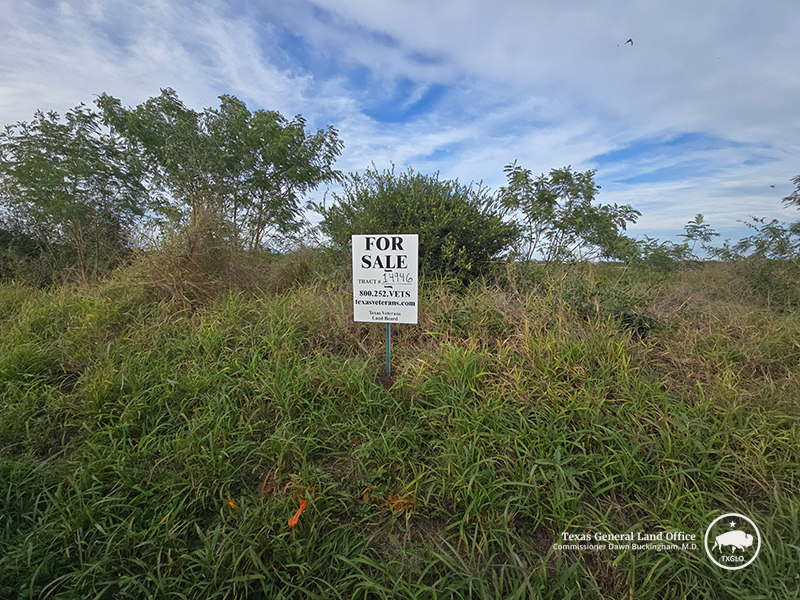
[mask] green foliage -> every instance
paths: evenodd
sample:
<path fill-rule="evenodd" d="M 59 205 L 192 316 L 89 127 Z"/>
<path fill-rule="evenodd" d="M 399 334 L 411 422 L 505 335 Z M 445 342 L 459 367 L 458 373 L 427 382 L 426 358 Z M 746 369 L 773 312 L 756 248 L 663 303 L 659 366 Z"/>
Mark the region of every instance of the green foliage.
<path fill-rule="evenodd" d="M 508 183 L 501 191 L 502 202 L 507 209 L 517 212 L 521 217 L 521 235 L 516 253 L 527 260 L 541 256 L 546 263 L 603 258 L 626 258 L 631 246 L 630 239 L 622 234 L 628 224 L 635 222 L 640 213 L 628 205 L 592 205 L 599 190 L 593 179 L 595 171 L 573 172 L 570 167 L 552 170 L 547 177 L 543 174 L 534 179 L 530 170 L 524 169 L 515 163 L 505 166 Z"/>
<path fill-rule="evenodd" d="M 769 305 L 786 309 L 800 306 L 800 223 L 789 225 L 774 219 L 768 222 L 762 218 L 752 217 L 751 221 L 745 223 L 754 233 L 740 240 L 734 246 L 727 243 L 716 253 L 718 257 L 734 262 L 742 277 L 756 293 L 766 299 Z"/>
<path fill-rule="evenodd" d="M 796 189 L 788 196 L 783 199 L 784 203 L 788 205 L 793 205 L 800 208 L 800 174 L 792 179 L 792 182 L 796 185 Z"/>
<path fill-rule="evenodd" d="M 750 222 L 743 223 L 749 228 L 755 232 L 751 235 L 743 238 L 734 246 L 734 251 L 741 256 L 748 255 L 757 259 L 797 260 L 800 256 L 800 223 L 793 225 L 782 224 L 776 218 L 768 222 L 764 218 L 752 217 Z"/>
<path fill-rule="evenodd" d="M 669 240 L 662 241 L 645 235 L 643 240 L 630 240 L 624 255 L 627 263 L 635 268 L 649 270 L 666 277 L 680 268 L 695 268 L 704 265 L 694 251 L 698 242 L 702 243 L 701 247 L 711 254 L 716 255 L 717 250 L 709 246 L 710 240 L 719 235 L 705 222 L 702 214 L 697 214 L 695 218 L 687 223 L 684 228 L 684 233 L 677 235 L 687 241 L 679 245 Z"/>
<path fill-rule="evenodd" d="M 388 390 L 374 376 L 382 368 L 383 331 L 351 320 L 348 290 L 311 285 L 260 297 L 230 295 L 191 313 L 173 302 L 149 303 L 135 290 L 113 286 L 45 292 L 0 285 L 0 598 L 119 598 L 400 598 L 705 598 L 794 598 L 800 533 L 800 433 L 798 409 L 798 316 L 720 302 L 697 306 L 705 282 L 696 277 L 696 289 L 675 288 L 660 299 L 683 307 L 668 309 L 680 326 L 640 341 L 616 321 L 579 312 L 570 299 L 581 277 L 577 269 L 562 269 L 555 280 L 544 280 L 536 293 L 513 295 L 476 283 L 460 293 L 430 283 L 422 288 L 419 326 L 396 327 L 395 381 Z M 734 577 L 710 564 L 702 549 L 580 552 L 552 548 L 567 533 L 684 532 L 702 537 L 711 519 L 730 511 L 745 513 L 757 523 L 765 545 L 754 563 Z M 295 528 L 287 525 L 302 498 L 308 503 Z"/>
<path fill-rule="evenodd" d="M 82 282 L 104 272 L 119 261 L 129 248 L 131 231 L 135 219 L 143 214 L 147 193 L 140 180 L 140 173 L 133 158 L 114 137 L 101 132 L 99 115 L 81 105 L 67 112 L 63 121 L 56 112 L 37 112 L 31 122 L 21 122 L 7 127 L 0 137 L 0 209 L 5 226 L 7 240 L 3 244 L 6 257 L 6 271 L 15 256 L 18 262 L 13 274 L 25 276 L 26 266 L 41 263 L 45 265 L 34 283 L 45 283 L 70 268 L 74 277 Z"/>
<path fill-rule="evenodd" d="M 703 214 L 697 214 L 693 220 L 688 222 L 684 229 L 684 233 L 678 236 L 685 239 L 687 243 L 692 242 L 690 252 L 693 256 L 698 240 L 701 244 L 701 248 L 709 250 L 709 245 L 713 237 L 718 237 L 719 233 L 715 232 L 704 220 Z"/>
<path fill-rule="evenodd" d="M 274 111 L 258 110 L 250 113 L 244 102 L 231 95 L 220 96 L 220 108 L 208 108 L 201 112 L 187 108 L 172 89 L 164 89 L 160 96 L 152 98 L 134 108 L 124 108 L 119 100 L 103 93 L 98 101 L 105 121 L 145 158 L 151 180 L 164 194 L 157 211 L 182 225 L 196 221 L 204 213 L 214 214 L 232 247 L 257 250 L 267 247 L 286 247 L 288 236 L 300 234 L 305 222 L 300 200 L 303 194 L 323 183 L 337 180 L 340 174 L 331 167 L 343 147 L 333 127 L 310 134 L 305 131 L 305 120 L 299 115 L 290 121 Z M 170 202 L 173 198 L 179 201 L 178 206 Z"/>
<path fill-rule="evenodd" d="M 353 322 L 348 287 L 334 277 L 304 284 L 314 274 L 316 255 L 310 251 L 272 257 L 267 265 L 256 250 L 269 238 L 256 210 L 254 189 L 264 193 L 289 212 L 262 220 L 285 234 L 300 225 L 270 153 L 263 163 L 252 162 L 246 134 L 257 114 L 223 96 L 221 108 L 199 114 L 166 93 L 126 124 L 143 125 L 132 139 L 150 164 L 152 179 L 194 215 L 182 234 L 136 265 L 159 294 L 139 282 L 36 292 L 20 285 L 0 285 L 0 598 L 641 598 L 796 597 L 800 538 L 800 322 L 797 313 L 736 304 L 728 292 L 742 282 L 731 275 L 740 264 L 790 290 L 798 281 L 796 227 L 754 220 L 754 235 L 731 248 L 732 265 L 710 265 L 704 272 L 721 273 L 722 300 L 708 301 L 709 279 L 684 271 L 679 285 L 642 290 L 635 283 L 652 281 L 651 273 L 613 264 L 548 269 L 532 262 L 504 264 L 512 292 L 487 286 L 482 278 L 458 292 L 430 280 L 423 282 L 418 326 L 396 327 L 393 382 L 374 377 L 383 367 L 382 329 Z M 323 215 L 322 229 L 341 250 L 354 233 L 420 233 L 421 258 L 427 271 L 470 279 L 517 238 L 486 191 L 410 171 L 397 175 L 373 170 L 346 179 L 332 206 L 315 206 Z M 620 233 L 639 214 L 629 207 L 594 207 L 593 172 L 574 174 L 568 168 L 531 182 L 530 173 L 511 167 L 506 206 L 526 216 L 521 252 L 541 252 L 549 261 L 615 256 L 670 271 L 696 259 L 689 242 L 706 244 L 714 236 L 699 214 L 685 229 L 683 245 L 646 238 L 635 242 Z M 736 578 L 710 565 L 702 550 L 608 550 L 590 554 L 554 549 L 565 533 L 667 532 L 678 530 L 698 535 L 723 511 L 744 512 L 757 522 L 766 545 L 758 559 Z M 6 204 L 0 248 L 26 260 L 75 252 L 67 235 L 46 246 L 22 208 L 38 204 L 33 183 L 28 203 Z M 34 163 L 27 181 L 41 183 L 42 203 L 54 209 L 74 196 L 89 203 L 102 181 L 73 187 L 71 196 L 58 186 L 58 163 Z M 267 273 L 267 295 L 220 294 L 231 282 L 249 280 L 242 270 Z M 308 503 L 296 526 L 288 525 L 300 499 Z M 311 182 L 320 171 L 301 171 L 290 176 Z M 159 144 L 175 149 L 176 164 Z"/>
<path fill-rule="evenodd" d="M 717 258 L 733 264 L 742 280 L 746 282 L 751 290 L 766 300 L 769 306 L 789 310 L 800 306 L 800 221 L 791 224 L 752 216 L 749 222 L 743 222 L 753 233 L 732 244 L 728 239 L 722 246 L 711 250 L 711 254 Z M 783 200 L 787 206 L 800 206 L 800 175 L 791 180 L 799 187 Z"/>
<path fill-rule="evenodd" d="M 663 275 L 671 274 L 681 266 L 693 264 L 694 257 L 687 243 L 677 244 L 668 240 L 662 241 L 645 235 L 643 240 L 636 240 L 633 247 L 634 249 L 633 256 L 630 262 L 634 266 L 652 270 Z"/>
<path fill-rule="evenodd" d="M 384 233 L 418 234 L 420 263 L 422 271 L 429 275 L 453 275 L 464 281 L 474 279 L 488 262 L 498 258 L 515 239 L 517 231 L 515 226 L 504 221 L 493 198 L 481 186 L 463 185 L 454 180 L 440 180 L 438 174 L 430 175 L 416 173 L 411 169 L 398 175 L 392 170 L 380 172 L 373 168 L 362 174 L 351 174 L 343 181 L 343 191 L 332 195 L 333 201 L 330 206 L 326 204 L 315 204 L 314 209 L 324 216 L 319 228 L 339 250 L 348 248 L 353 234 Z"/>
<path fill-rule="evenodd" d="M 33 265 L 39 262 L 42 256 L 42 250 L 40 245 L 34 237 L 23 231 L 21 225 L 9 219 L 0 219 L 0 280 L 11 280 L 20 277 L 24 272 L 26 275 L 25 280 L 29 283 L 36 285 L 50 282 L 54 274 L 51 269 L 46 273 L 33 275 Z"/>
<path fill-rule="evenodd" d="M 789 225 L 779 223 L 776 219 L 768 222 L 764 219 L 753 218 L 752 222 L 746 224 L 756 232 L 735 244 L 738 253 L 751 252 L 743 259 L 736 262 L 738 268 L 754 290 L 765 299 L 770 306 L 786 309 L 791 309 L 800 306 L 800 223 Z"/>

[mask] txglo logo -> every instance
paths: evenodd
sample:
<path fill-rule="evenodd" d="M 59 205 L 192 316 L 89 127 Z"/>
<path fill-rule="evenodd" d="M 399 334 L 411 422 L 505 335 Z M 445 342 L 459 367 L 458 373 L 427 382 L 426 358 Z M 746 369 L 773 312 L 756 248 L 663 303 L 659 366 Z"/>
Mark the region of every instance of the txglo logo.
<path fill-rule="evenodd" d="M 729 570 L 736 570 L 744 568 L 753 562 L 760 551 L 761 541 L 760 533 L 754 522 L 746 516 L 736 513 L 728 513 L 716 518 L 711 524 L 706 531 L 704 542 L 706 552 L 711 560 L 719 567 Z"/>

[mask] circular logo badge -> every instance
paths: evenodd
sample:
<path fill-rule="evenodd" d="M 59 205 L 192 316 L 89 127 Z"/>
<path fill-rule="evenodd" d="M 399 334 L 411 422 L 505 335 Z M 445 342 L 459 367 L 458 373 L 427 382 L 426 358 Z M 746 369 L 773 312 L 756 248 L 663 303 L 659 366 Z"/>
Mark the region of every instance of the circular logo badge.
<path fill-rule="evenodd" d="M 711 560 L 721 568 L 729 570 L 736 570 L 744 568 L 753 562 L 760 551 L 761 541 L 760 533 L 754 522 L 746 516 L 736 513 L 728 513 L 716 518 L 709 526 L 706 531 L 704 541 L 706 552 Z"/>

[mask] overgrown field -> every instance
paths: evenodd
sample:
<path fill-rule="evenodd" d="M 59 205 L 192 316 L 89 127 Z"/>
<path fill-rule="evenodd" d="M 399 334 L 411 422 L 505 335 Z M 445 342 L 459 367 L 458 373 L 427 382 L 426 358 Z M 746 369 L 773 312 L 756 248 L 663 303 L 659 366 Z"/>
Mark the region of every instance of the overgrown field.
<path fill-rule="evenodd" d="M 148 299 L 141 286 L 114 284 L 46 292 L 10 285 L 0 286 L 0 598 L 793 598 L 800 589 L 800 313 L 775 311 L 748 296 L 728 297 L 740 285 L 722 265 L 710 265 L 651 288 L 590 272 L 565 270 L 523 285 L 484 283 L 459 291 L 432 281 L 421 288 L 420 324 L 394 327 L 394 380 L 383 379 L 384 327 L 353 322 L 348 283 L 320 279 L 281 293 L 227 296 L 201 307 Z M 760 529 L 764 543 L 754 564 L 732 573 L 712 565 L 702 548 L 702 536 L 712 519 L 731 511 L 751 516 Z M 699 536 L 696 551 L 553 551 L 564 532 L 684 531 Z M 308 505 L 293 528 L 287 524 L 303 499 Z"/>

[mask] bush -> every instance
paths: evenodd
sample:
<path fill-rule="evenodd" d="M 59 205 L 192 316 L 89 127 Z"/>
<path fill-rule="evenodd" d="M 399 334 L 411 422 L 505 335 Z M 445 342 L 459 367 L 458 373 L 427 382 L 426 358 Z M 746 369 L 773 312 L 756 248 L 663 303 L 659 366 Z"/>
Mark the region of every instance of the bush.
<path fill-rule="evenodd" d="M 646 235 L 644 240 L 636 240 L 634 254 L 630 264 L 637 268 L 642 268 L 666 276 L 674 272 L 681 267 L 697 266 L 701 264 L 695 259 L 687 243 L 676 244 L 668 240 L 662 242 Z"/>
<path fill-rule="evenodd" d="M 119 264 L 129 253 L 135 224 L 144 216 L 148 195 L 137 164 L 120 140 L 102 131 L 99 115 L 81 105 L 67 112 L 64 119 L 53 113 L 37 112 L 32 121 L 9 126 L 0 135 L 0 214 L 6 222 L 1 226 L 15 237 L 6 245 L 5 258 L 0 260 L 5 277 L 22 278 L 31 283 L 45 285 L 59 280 L 85 282 L 97 279 Z"/>
<path fill-rule="evenodd" d="M 333 194 L 333 205 L 316 204 L 312 207 L 324 216 L 319 228 L 340 252 L 348 249 L 353 234 L 419 234 L 420 269 L 427 275 L 452 275 L 464 282 L 475 279 L 489 262 L 499 257 L 517 237 L 518 231 L 515 225 L 504 221 L 497 203 L 483 188 L 459 184 L 457 180 L 440 180 L 438 174 L 426 175 L 409 170 L 398 175 L 392 169 L 382 172 L 368 169 L 363 175 L 351 174 L 344 181 L 342 194 Z"/>
<path fill-rule="evenodd" d="M 743 223 L 755 232 L 732 245 L 726 240 L 724 246 L 714 251 L 716 257 L 732 262 L 736 265 L 741 278 L 745 280 L 753 292 L 764 298 L 771 307 L 782 309 L 789 309 L 800 305 L 800 223 L 786 224 L 773 220 L 768 222 L 763 218 L 752 217 L 751 221 Z"/>
<path fill-rule="evenodd" d="M 788 260 L 772 259 L 756 256 L 751 256 L 735 263 L 740 276 L 746 281 L 753 292 L 766 300 L 768 306 L 781 310 L 789 310 L 800 305 L 800 266 L 796 261 Z"/>
<path fill-rule="evenodd" d="M 632 243 L 631 239 L 622 234 L 628 223 L 634 223 L 641 214 L 629 205 L 595 205 L 594 201 L 599 189 L 593 179 L 595 171 L 573 172 L 570 167 L 552 170 L 548 176 L 533 177 L 532 172 L 519 166 L 516 162 L 505 167 L 509 184 L 499 191 L 504 206 L 519 216 L 521 233 L 516 253 L 528 260 L 539 257 L 547 264 L 555 262 L 589 261 L 601 258 L 626 258 Z"/>
<path fill-rule="evenodd" d="M 229 291 L 252 291 L 279 292 L 311 278 L 316 257 L 314 250 L 305 247 L 283 254 L 273 254 L 266 251 L 258 252 L 236 249 L 230 242 L 225 221 L 210 213 L 205 213 L 181 232 L 169 234 L 156 249 L 139 255 L 130 267 L 121 272 L 120 277 L 146 286 L 150 300 L 177 299 L 194 307 L 205 303 Z"/>

